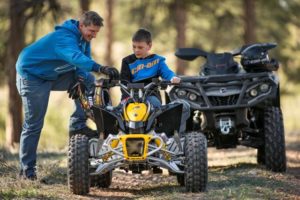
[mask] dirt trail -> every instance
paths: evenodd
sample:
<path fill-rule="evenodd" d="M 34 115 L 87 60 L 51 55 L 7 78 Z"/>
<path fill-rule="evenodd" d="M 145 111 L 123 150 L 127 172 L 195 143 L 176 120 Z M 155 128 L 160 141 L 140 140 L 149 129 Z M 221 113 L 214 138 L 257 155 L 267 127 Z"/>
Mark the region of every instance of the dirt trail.
<path fill-rule="evenodd" d="M 66 151 L 62 152 L 49 152 L 39 153 L 39 179 L 35 182 L 27 181 L 18 179 L 17 174 L 18 159 L 17 155 L 12 155 L 0 150 L 0 199 L 81 199 L 85 200 L 96 199 L 204 199 L 300 199 L 300 133 L 295 132 L 287 134 L 286 141 L 287 164 L 288 168 L 286 173 L 275 173 L 267 171 L 264 167 L 256 164 L 256 150 L 250 148 L 240 147 L 236 149 L 219 150 L 209 147 L 208 156 L 209 171 L 208 178 L 208 185 L 207 192 L 195 194 L 184 192 L 184 188 L 179 186 L 175 176 L 168 176 L 167 170 L 160 174 L 151 174 L 147 173 L 139 174 L 132 174 L 119 170 L 113 172 L 113 179 L 111 187 L 106 189 L 91 188 L 90 193 L 85 196 L 74 195 L 69 192 L 67 185 L 67 164 Z"/>

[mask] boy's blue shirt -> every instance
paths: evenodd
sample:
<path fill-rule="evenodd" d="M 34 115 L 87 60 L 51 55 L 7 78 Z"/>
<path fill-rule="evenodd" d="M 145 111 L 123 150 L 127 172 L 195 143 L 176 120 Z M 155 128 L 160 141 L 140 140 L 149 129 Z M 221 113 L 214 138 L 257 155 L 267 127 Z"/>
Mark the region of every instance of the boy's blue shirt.
<path fill-rule="evenodd" d="M 33 79 L 40 78 L 46 80 L 56 80 L 59 75 L 71 71 L 76 71 L 77 75 L 86 78 L 88 72 L 92 70 L 94 65 L 96 64 L 91 58 L 90 42 L 86 42 L 83 38 L 78 28 L 79 22 L 71 19 L 66 21 L 61 25 L 55 27 L 55 31 L 48 34 L 32 44 L 23 49 L 18 58 L 16 65 L 17 73 L 23 77 L 29 79 Z"/>
<path fill-rule="evenodd" d="M 175 75 L 175 73 L 169 69 L 165 62 L 165 58 L 156 54 L 149 55 L 148 57 L 142 59 L 138 59 L 134 54 L 132 54 L 128 56 L 124 58 L 123 57 L 121 71 L 120 75 L 121 81 L 123 84 L 127 84 L 129 82 L 137 82 L 147 84 L 152 81 L 152 78 L 156 78 L 160 77 L 166 80 L 171 80 Z M 122 99 L 123 99 L 129 96 L 122 90 L 121 89 L 122 95 Z M 159 93 L 155 91 L 154 95 L 159 97 Z"/>
<path fill-rule="evenodd" d="M 152 56 L 150 56 L 144 59 L 138 59 L 134 61 L 135 62 L 129 64 L 129 67 L 131 75 L 131 82 L 140 82 L 147 79 L 157 77 L 161 77 L 166 80 L 171 80 L 175 75 L 168 67 L 165 62 L 165 58 L 161 56 L 155 54 Z"/>

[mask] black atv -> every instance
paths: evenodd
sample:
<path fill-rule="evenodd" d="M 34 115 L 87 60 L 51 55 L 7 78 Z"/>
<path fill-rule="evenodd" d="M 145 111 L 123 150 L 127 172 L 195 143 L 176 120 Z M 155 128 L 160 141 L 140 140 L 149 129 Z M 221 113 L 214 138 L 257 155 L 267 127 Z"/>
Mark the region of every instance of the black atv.
<path fill-rule="evenodd" d="M 169 91 L 169 97 L 171 101 L 178 99 L 186 100 L 190 104 L 193 114 L 188 121 L 187 126 L 187 131 L 192 131 L 203 132 L 207 138 L 208 146 L 215 147 L 218 149 L 227 148 L 234 148 L 238 145 L 243 145 L 249 147 L 257 148 L 257 163 L 266 165 L 266 168 L 276 172 L 282 172 L 286 171 L 286 160 L 284 130 L 282 112 L 280 106 L 280 94 L 279 81 L 275 72 L 279 66 L 277 60 L 268 58 L 268 49 L 275 48 L 277 44 L 267 43 L 244 46 L 231 52 L 219 53 L 209 53 L 196 48 L 182 48 L 178 49 L 175 55 L 180 58 L 186 60 L 193 60 L 199 56 L 203 57 L 207 60 L 202 67 L 199 76 L 181 76 L 182 80 L 187 83 L 175 86 Z M 240 57 L 239 63 L 233 59 Z"/>
<path fill-rule="evenodd" d="M 108 79 L 100 79 L 95 84 L 95 88 L 92 94 L 84 92 L 82 83 L 78 84 L 76 88 L 80 102 L 88 117 L 92 119 L 95 123 L 99 134 L 99 138 L 89 138 L 83 134 L 79 134 L 72 136 L 69 142 L 68 167 L 68 179 L 69 189 L 75 194 L 79 194 L 83 195 L 88 193 L 90 186 L 96 186 L 101 188 L 105 188 L 109 187 L 112 181 L 112 171 L 117 168 L 134 173 L 140 173 L 144 170 L 149 170 L 158 171 L 160 167 L 167 169 L 171 174 L 176 175 L 178 181 L 181 186 L 185 186 L 186 191 L 191 192 L 198 192 L 206 190 L 207 178 L 207 142 L 206 138 L 203 134 L 196 131 L 192 131 L 181 135 L 179 131 L 181 116 L 183 105 L 179 103 L 171 103 L 160 107 L 160 109 L 153 107 L 145 98 L 152 93 L 153 89 L 166 89 L 171 83 L 167 81 L 160 81 L 155 79 L 150 83 L 146 85 L 142 83 L 128 83 L 127 86 L 118 81 L 112 81 Z M 116 107 L 111 106 L 109 94 L 109 89 L 116 86 L 121 87 L 129 96 L 129 98 Z"/>

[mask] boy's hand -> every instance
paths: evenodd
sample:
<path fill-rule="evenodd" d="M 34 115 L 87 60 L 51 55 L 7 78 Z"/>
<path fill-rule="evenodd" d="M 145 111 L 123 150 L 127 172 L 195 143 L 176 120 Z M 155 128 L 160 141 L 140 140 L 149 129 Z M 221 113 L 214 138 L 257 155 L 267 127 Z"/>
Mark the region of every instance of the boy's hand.
<path fill-rule="evenodd" d="M 170 81 L 172 82 L 170 83 L 176 83 L 174 84 L 179 83 L 180 83 L 181 79 L 178 77 L 174 76 Z"/>

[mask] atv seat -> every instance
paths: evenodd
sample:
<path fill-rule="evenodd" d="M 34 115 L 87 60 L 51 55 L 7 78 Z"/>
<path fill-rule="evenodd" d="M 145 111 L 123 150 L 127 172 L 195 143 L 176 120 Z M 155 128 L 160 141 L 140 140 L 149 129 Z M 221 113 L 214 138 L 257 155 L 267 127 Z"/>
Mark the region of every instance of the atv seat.
<path fill-rule="evenodd" d="M 238 63 L 234 61 L 233 57 L 234 56 L 230 53 L 224 52 L 226 53 L 210 53 L 207 55 L 207 59 L 206 63 L 202 66 L 202 70 L 201 70 L 200 74 L 207 75 L 212 75 L 231 74 L 238 73 L 239 71 L 239 67 Z"/>
<path fill-rule="evenodd" d="M 196 48 L 181 48 L 177 49 L 177 50 L 175 54 L 177 57 L 182 59 L 185 60 L 191 61 L 200 56 L 203 57 L 207 57 L 207 55 L 208 53 L 200 49 Z"/>

